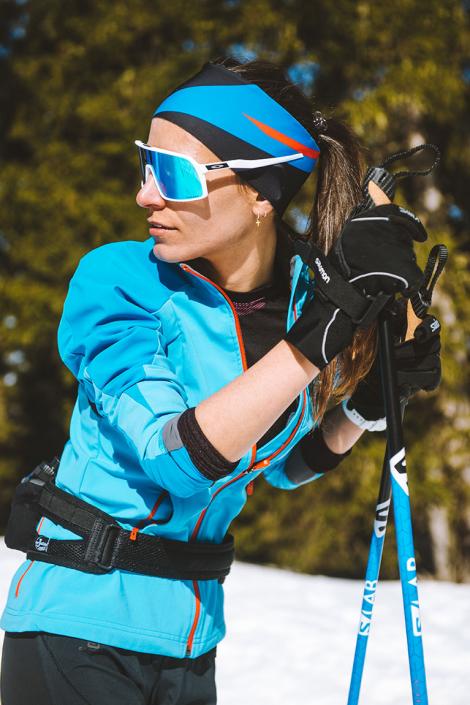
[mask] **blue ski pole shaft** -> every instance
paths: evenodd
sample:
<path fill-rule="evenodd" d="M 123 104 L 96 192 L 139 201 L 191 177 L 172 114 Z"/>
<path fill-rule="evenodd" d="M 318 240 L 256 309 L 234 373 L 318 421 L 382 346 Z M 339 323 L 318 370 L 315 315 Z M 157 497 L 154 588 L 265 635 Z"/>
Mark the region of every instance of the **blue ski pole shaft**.
<path fill-rule="evenodd" d="M 387 443 L 389 459 L 399 567 L 403 598 L 413 705 L 427 705 L 428 701 L 418 594 L 416 567 L 405 453 L 394 353 L 394 347 L 391 323 L 385 310 L 379 317 L 379 349 L 382 385 L 387 421 Z"/>
<path fill-rule="evenodd" d="M 361 684 L 376 592 L 378 582 L 391 498 L 391 481 L 388 448 L 388 444 L 385 453 L 374 524 L 367 565 L 361 610 L 360 622 L 357 637 L 347 705 L 358 705 Z M 439 323 L 434 317 L 428 317 L 427 323 L 417 316 L 412 311 L 408 311 L 408 327 L 406 335 L 406 340 L 414 337 L 421 340 L 430 335 Z M 438 275 L 442 269 L 448 254 L 444 246 L 439 245 L 434 253 L 432 251 L 429 259 L 430 265 L 434 266 L 439 255 L 440 262 Z M 401 417 L 402 423 L 406 403 L 402 403 Z M 427 307 L 423 306 L 420 315 L 426 315 Z"/>
<path fill-rule="evenodd" d="M 379 576 L 391 497 L 391 481 L 389 469 L 388 446 L 385 453 L 379 492 L 366 572 L 362 601 L 360 620 L 356 643 L 353 666 L 348 697 L 347 705 L 357 705 L 359 698 L 372 615 Z"/>

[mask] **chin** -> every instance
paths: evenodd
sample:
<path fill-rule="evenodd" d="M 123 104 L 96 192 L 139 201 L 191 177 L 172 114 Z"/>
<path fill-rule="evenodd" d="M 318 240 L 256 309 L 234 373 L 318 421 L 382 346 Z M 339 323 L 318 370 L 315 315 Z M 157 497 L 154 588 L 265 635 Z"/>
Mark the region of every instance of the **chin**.
<path fill-rule="evenodd" d="M 157 259 L 170 263 L 177 263 L 186 261 L 187 257 L 183 251 L 178 252 L 178 249 L 160 242 L 161 243 L 156 243 L 153 247 L 153 253 Z"/>

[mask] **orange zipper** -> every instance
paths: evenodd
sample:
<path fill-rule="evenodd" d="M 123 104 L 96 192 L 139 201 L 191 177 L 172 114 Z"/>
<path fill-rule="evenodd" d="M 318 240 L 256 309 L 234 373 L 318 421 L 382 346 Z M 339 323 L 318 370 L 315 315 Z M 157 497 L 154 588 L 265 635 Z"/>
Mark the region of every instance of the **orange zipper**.
<path fill-rule="evenodd" d="M 248 473 L 261 467 L 267 467 L 270 463 L 271 459 L 279 453 L 289 442 L 296 432 L 302 420 L 304 412 L 306 396 L 306 392 L 304 389 L 304 398 L 303 407 L 297 423 L 287 440 L 274 452 L 271 455 L 239 473 L 233 478 L 222 485 L 215 491 L 208 506 L 201 512 L 191 535 L 190 540 L 195 540 L 208 509 L 214 500 L 221 491 L 235 482 Z M 200 596 L 199 587 L 197 581 L 193 579 L 193 585 L 195 593 L 195 602 L 196 600 L 195 612 L 186 648 L 186 656 L 190 655 L 192 648 L 194 636 L 199 619 L 201 606 L 200 603 Z M 247 494 L 253 494 L 253 481 L 251 481 L 247 487 Z"/>
<path fill-rule="evenodd" d="M 223 484 L 213 495 L 208 506 L 201 512 L 191 535 L 190 540 L 196 540 L 200 527 L 209 507 L 217 495 L 224 489 L 235 482 L 246 474 L 262 467 L 267 467 L 270 463 L 271 459 L 279 454 L 290 441 L 295 434 L 303 418 L 306 401 L 306 389 L 303 392 L 303 403 L 298 422 L 289 436 L 279 448 L 266 458 L 252 465 L 253 461 L 256 456 L 257 443 L 252 447 L 249 467 L 230 480 Z M 238 314 L 230 299 L 220 287 L 214 282 L 190 267 L 184 263 L 180 263 L 181 268 L 208 282 L 218 289 L 230 305 L 235 321 L 238 341 L 242 358 L 242 363 L 244 372 L 247 368 L 246 356 Z M 197 580 L 192 580 L 195 594 L 195 612 L 186 647 L 186 657 L 191 654 L 194 638 L 198 623 L 201 609 L 199 584 Z M 296 307 L 294 302 L 294 318 L 297 318 Z M 252 492 L 253 484 L 250 482 Z"/>
<path fill-rule="evenodd" d="M 247 368 L 247 363 L 245 349 L 242 336 L 241 328 L 237 312 L 232 302 L 220 286 L 211 280 L 190 267 L 184 263 L 180 263 L 180 267 L 212 285 L 222 294 L 230 306 L 234 317 L 238 342 L 239 344 L 242 361 L 242 365 L 244 372 Z M 195 612 L 186 647 L 186 654 L 188 657 L 191 653 L 193 642 L 199 619 L 201 610 L 199 585 L 197 580 L 192 580 L 195 596 Z M 201 514 L 191 536 L 191 540 L 196 536 L 205 513 L 205 509 Z M 256 456 L 256 443 L 251 449 L 250 466 Z M 231 483 L 225 483 L 214 495 L 218 493 L 225 486 Z M 236 477 L 242 477 L 245 471 Z"/>
<path fill-rule="evenodd" d="M 32 560 L 30 564 L 23 573 L 20 578 L 17 584 L 15 592 L 16 599 L 19 595 L 19 591 L 21 583 L 26 574 L 30 569 L 34 563 L 36 561 Z"/>
<path fill-rule="evenodd" d="M 234 317 L 238 342 L 242 359 L 242 367 L 245 372 L 247 369 L 247 363 L 245 349 L 243 341 L 241 328 L 238 315 L 232 302 L 220 286 L 211 280 L 190 267 L 183 263 L 179 263 L 182 269 L 191 273 L 212 285 L 221 293 L 230 306 Z M 257 443 L 252 446 L 251 452 L 250 463 L 251 464 L 256 456 Z"/>
<path fill-rule="evenodd" d="M 15 591 L 15 597 L 17 598 L 19 595 L 19 591 L 21 583 L 26 574 L 29 570 L 35 561 L 33 559 L 30 564 L 23 573 L 18 581 Z M 36 533 L 39 534 L 43 523 L 45 518 L 43 515 L 36 530 Z"/>
<path fill-rule="evenodd" d="M 301 413 L 297 423 L 289 436 L 280 447 L 269 456 L 250 467 L 242 471 L 234 477 L 219 487 L 214 493 L 208 506 L 204 508 L 199 517 L 191 535 L 190 540 L 196 539 L 203 520 L 211 504 L 221 491 L 245 475 L 258 469 L 267 467 L 270 463 L 272 458 L 278 455 L 294 436 L 302 420 L 305 407 L 306 397 L 306 389 L 303 393 L 304 399 Z"/>
<path fill-rule="evenodd" d="M 199 619 L 201 607 L 200 594 L 198 582 L 197 580 L 192 580 L 195 597 L 195 615 L 192 624 L 186 647 L 186 656 L 189 656 L 191 653 L 194 637 L 197 626 Z"/>
<path fill-rule="evenodd" d="M 180 263 L 181 268 L 208 282 L 210 284 L 217 288 L 218 290 L 224 297 L 229 304 L 233 313 L 235 320 L 238 342 L 239 340 L 240 350 L 242 357 L 242 361 L 243 369 L 246 370 L 247 366 L 245 350 L 243 342 L 241 328 L 237 312 L 232 302 L 220 286 L 184 263 Z"/>
<path fill-rule="evenodd" d="M 145 522 L 152 519 L 164 498 L 167 493 L 166 491 L 162 491 L 158 497 L 151 511 L 148 516 L 138 522 L 138 525 L 133 527 L 129 537 L 130 540 L 135 541 L 137 537 L 138 532 L 143 526 Z"/>

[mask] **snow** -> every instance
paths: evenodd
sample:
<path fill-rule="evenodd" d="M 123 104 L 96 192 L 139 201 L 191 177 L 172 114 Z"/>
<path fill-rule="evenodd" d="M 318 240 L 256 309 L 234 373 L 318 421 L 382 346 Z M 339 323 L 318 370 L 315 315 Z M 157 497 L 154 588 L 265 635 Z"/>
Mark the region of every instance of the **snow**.
<path fill-rule="evenodd" d="M 217 665 L 218 698 L 220 705 L 346 705 L 362 592 L 362 582 L 307 575 L 236 562 L 229 577 L 225 580 L 227 636 L 218 648 Z M 470 585 L 420 580 L 419 587 L 429 699 L 430 705 L 468 705 L 470 694 Z M 411 696 L 400 582 L 379 582 L 361 694 L 361 705 L 411 705 Z M 0 539 L 0 607 L 2 611 L 12 574 L 22 560 L 23 554 L 7 550 Z M 4 635 L 0 629 L 0 643 Z"/>

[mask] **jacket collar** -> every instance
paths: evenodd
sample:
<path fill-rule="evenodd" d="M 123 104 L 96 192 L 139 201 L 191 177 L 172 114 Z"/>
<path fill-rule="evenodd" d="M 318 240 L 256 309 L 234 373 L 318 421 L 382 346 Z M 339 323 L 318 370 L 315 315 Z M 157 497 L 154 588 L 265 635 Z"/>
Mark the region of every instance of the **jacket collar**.
<path fill-rule="evenodd" d="M 276 221 L 277 239 L 277 245 L 275 259 L 275 264 L 276 270 L 283 282 L 290 286 L 291 280 L 292 266 L 293 264 L 292 259 L 297 256 L 304 262 L 308 260 L 309 246 L 308 241 L 301 236 L 298 232 L 285 221 L 278 217 Z"/>

